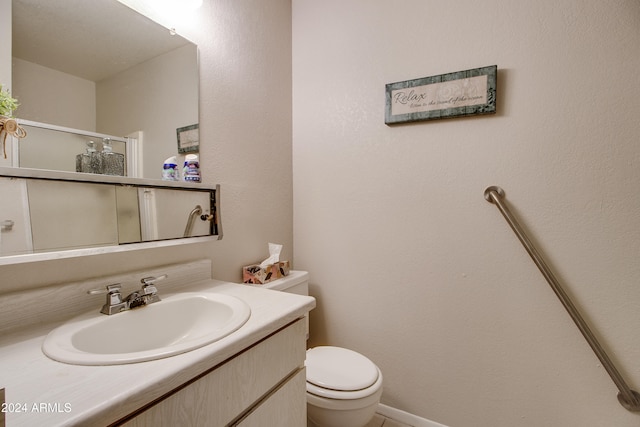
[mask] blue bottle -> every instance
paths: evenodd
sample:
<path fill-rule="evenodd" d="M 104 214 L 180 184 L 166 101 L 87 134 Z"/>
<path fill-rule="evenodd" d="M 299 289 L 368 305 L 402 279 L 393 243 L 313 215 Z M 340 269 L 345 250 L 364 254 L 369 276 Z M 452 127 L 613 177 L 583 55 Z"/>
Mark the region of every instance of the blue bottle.
<path fill-rule="evenodd" d="M 201 180 L 199 165 L 198 155 L 190 154 L 185 157 L 185 160 L 183 170 L 183 180 L 189 182 L 200 182 Z"/>
<path fill-rule="evenodd" d="M 164 161 L 162 173 L 162 179 L 168 181 L 179 181 L 179 171 L 176 156 L 172 156 Z"/>

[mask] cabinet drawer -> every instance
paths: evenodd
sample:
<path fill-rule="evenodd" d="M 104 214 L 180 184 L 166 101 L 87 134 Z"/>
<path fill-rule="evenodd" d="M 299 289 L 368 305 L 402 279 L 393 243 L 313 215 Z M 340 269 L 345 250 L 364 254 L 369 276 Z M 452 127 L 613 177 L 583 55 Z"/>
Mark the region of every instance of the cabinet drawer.
<path fill-rule="evenodd" d="M 306 426 L 306 370 L 303 368 L 276 391 L 266 399 L 257 407 L 237 424 L 238 427 L 263 427 L 267 426 L 290 427 L 301 427 Z"/>
<path fill-rule="evenodd" d="M 166 426 L 209 426 L 213 427 L 224 426 L 236 419 L 258 402 L 286 378 L 304 365 L 305 355 L 305 320 L 299 320 L 293 324 L 236 356 L 201 378 L 165 398 L 122 425 L 129 427 Z"/>

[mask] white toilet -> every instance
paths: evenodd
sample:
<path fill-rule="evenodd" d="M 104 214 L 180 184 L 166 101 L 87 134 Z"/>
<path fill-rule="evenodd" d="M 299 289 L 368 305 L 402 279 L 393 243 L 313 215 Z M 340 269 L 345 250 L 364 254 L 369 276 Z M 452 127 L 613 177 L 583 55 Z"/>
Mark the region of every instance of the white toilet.
<path fill-rule="evenodd" d="M 382 393 L 382 375 L 378 367 L 366 357 L 354 351 L 338 347 L 323 346 L 308 349 L 306 360 L 308 426 L 327 427 L 363 427 L 373 418 Z M 308 273 L 303 271 L 291 271 L 287 277 L 259 286 L 264 288 L 304 295 L 308 295 Z"/>

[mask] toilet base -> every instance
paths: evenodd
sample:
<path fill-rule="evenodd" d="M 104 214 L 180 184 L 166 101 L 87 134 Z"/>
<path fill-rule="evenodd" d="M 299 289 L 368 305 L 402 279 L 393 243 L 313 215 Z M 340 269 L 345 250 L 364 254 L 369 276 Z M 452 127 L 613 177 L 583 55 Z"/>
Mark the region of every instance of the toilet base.
<path fill-rule="evenodd" d="M 364 427 L 374 417 L 377 404 L 374 404 L 369 407 L 358 410 L 349 410 L 341 411 L 333 410 L 329 411 L 323 408 L 317 408 L 307 404 L 307 427 Z"/>
<path fill-rule="evenodd" d="M 348 402 L 331 400 L 318 397 L 307 393 L 307 427 L 364 427 L 374 417 L 382 392 L 381 388 L 372 395 L 363 399 L 358 399 Z M 336 405 L 342 406 L 346 404 L 345 409 L 337 408 Z"/>

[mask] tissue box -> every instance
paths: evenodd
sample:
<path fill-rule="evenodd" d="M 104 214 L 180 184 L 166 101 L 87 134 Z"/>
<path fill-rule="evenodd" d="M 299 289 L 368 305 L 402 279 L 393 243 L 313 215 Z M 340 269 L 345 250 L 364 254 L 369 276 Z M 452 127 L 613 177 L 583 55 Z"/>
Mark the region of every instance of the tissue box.
<path fill-rule="evenodd" d="M 243 283 L 260 284 L 264 284 L 281 278 L 289 274 L 290 269 L 290 265 L 289 261 L 280 261 L 280 262 L 272 264 L 265 267 L 260 267 L 260 265 L 252 265 L 243 267 Z"/>

